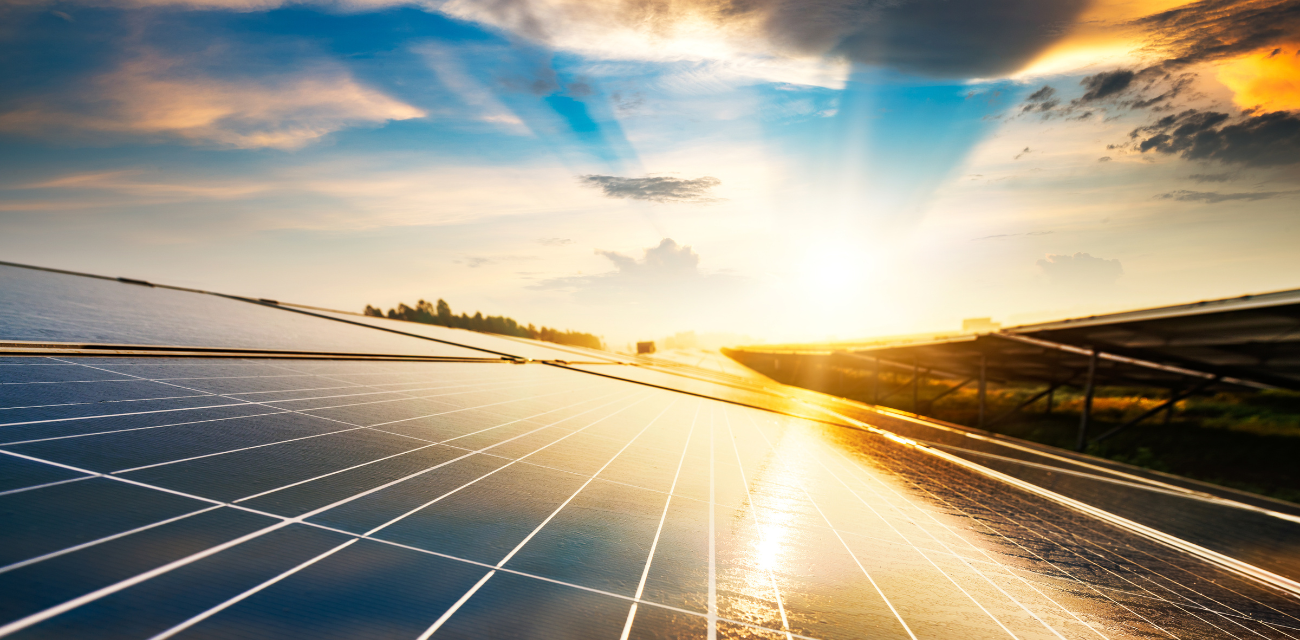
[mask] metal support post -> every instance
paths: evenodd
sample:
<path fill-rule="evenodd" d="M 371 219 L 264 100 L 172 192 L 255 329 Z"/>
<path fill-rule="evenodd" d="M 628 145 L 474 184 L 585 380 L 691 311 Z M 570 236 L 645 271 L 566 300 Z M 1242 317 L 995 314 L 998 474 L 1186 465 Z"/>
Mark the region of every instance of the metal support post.
<path fill-rule="evenodd" d="M 913 358 L 912 400 L 912 404 L 911 408 L 913 413 L 919 413 L 919 393 L 920 371 L 917 358 Z"/>
<path fill-rule="evenodd" d="M 986 370 L 987 358 L 984 354 L 980 354 L 979 371 L 978 402 L 978 427 L 983 428 L 985 424 L 986 408 L 986 399 L 987 381 Z"/>
<path fill-rule="evenodd" d="M 1081 452 L 1086 449 L 1087 441 L 1087 434 L 1093 401 L 1095 387 L 1094 383 L 1096 367 L 1098 359 L 1098 350 L 1093 346 L 1089 359 L 1084 397 L 1076 446 L 1076 450 Z"/>
<path fill-rule="evenodd" d="M 874 358 L 874 373 L 872 389 L 872 404 L 879 404 L 880 400 L 880 358 Z"/>
<path fill-rule="evenodd" d="M 1171 389 L 1171 400 L 1165 410 L 1163 419 L 1163 423 L 1166 427 L 1171 423 L 1176 406 L 1177 398 L 1179 394 L 1178 389 Z"/>

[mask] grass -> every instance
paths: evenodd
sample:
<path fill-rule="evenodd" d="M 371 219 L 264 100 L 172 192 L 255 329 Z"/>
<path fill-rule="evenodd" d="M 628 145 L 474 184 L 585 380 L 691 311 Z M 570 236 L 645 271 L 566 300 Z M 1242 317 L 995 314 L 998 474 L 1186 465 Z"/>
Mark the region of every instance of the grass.
<path fill-rule="evenodd" d="M 1160 413 L 1099 443 L 1090 443 L 1087 454 L 1293 502 L 1300 503 L 1300 401 L 1300 393 L 1280 391 L 1242 392 L 1190 398 L 1177 403 L 1171 416 Z M 1053 396 L 1053 411 L 1048 415 L 1044 398 L 1005 419 L 986 427 L 990 431 L 1062 448 L 1074 450 L 1083 402 L 1081 392 L 1059 388 Z M 920 407 L 913 407 L 910 376 L 881 373 L 881 393 L 901 389 L 880 404 L 971 427 L 978 424 L 978 397 L 974 384 L 937 400 L 931 407 L 928 402 L 953 383 L 944 381 L 923 383 L 919 389 Z M 1094 397 L 1090 436 L 1094 437 L 1165 402 L 1168 391 L 1125 388 L 1099 388 Z M 847 369 L 813 369 L 791 378 L 788 371 L 759 371 L 782 382 L 866 402 L 872 402 L 871 382 L 866 371 Z M 990 420 L 1007 412 L 1045 388 L 1040 386 L 991 385 L 987 392 L 986 414 Z"/>

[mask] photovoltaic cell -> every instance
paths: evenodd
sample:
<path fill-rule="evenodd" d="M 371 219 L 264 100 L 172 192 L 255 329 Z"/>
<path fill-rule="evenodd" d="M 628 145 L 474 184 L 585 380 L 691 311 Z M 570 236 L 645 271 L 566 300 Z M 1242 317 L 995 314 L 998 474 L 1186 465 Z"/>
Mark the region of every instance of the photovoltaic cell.
<path fill-rule="evenodd" d="M 4 541 L 0 570 L 0 635 L 33 638 L 499 638 L 796 638 L 1300 638 L 1297 598 L 1164 544 L 882 435 L 551 366 L 504 364 L 61 357 L 0 363 L 8 401 L 0 411 L 0 480 L 14 491 L 0 495 Z M 633 367 L 638 380 L 741 401 L 759 392 Z M 761 406 L 782 410 L 807 406 L 769 395 Z M 154 385 L 184 390 L 175 397 L 159 396 Z"/>

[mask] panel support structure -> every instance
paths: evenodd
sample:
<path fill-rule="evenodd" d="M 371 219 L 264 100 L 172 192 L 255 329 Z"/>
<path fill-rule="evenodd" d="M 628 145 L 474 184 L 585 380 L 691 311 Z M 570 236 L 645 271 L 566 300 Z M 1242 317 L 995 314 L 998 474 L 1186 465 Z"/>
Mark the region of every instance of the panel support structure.
<path fill-rule="evenodd" d="M 1076 446 L 1076 450 L 1081 452 L 1086 449 L 1087 441 L 1087 434 L 1091 413 L 1095 388 L 1094 382 L 1099 353 L 1095 347 L 1091 349 L 1086 377 L 1084 397 Z"/>
<path fill-rule="evenodd" d="M 968 378 L 946 389 L 927 401 L 927 413 L 932 412 L 934 404 L 940 399 L 963 388 L 968 384 L 976 380 L 973 376 L 972 378 Z"/>
<path fill-rule="evenodd" d="M 989 427 L 1011 416 L 1036 402 L 1044 397 L 1048 397 L 1063 383 L 1051 383 L 1051 385 L 1045 390 L 1024 401 L 1011 410 L 999 415 L 988 422 Z"/>
<path fill-rule="evenodd" d="M 1162 411 L 1169 410 L 1178 402 L 1194 394 L 1219 381 L 1218 377 L 1209 380 L 1205 380 L 1181 392 L 1172 395 L 1167 401 L 1116 427 L 1098 436 L 1094 441 L 1101 442 L 1124 430 L 1129 428 Z"/>
<path fill-rule="evenodd" d="M 978 427 L 981 428 L 985 427 L 987 380 L 986 370 L 987 358 L 985 355 L 981 354 L 979 362 L 978 408 Z"/>

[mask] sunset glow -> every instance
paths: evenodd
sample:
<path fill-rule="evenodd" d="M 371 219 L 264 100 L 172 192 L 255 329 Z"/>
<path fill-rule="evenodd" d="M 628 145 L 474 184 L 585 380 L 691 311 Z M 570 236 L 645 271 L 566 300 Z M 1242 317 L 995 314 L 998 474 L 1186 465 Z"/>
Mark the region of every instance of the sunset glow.
<path fill-rule="evenodd" d="M 115 4 L 72 0 L 10 5 L 0 42 L 9 68 L 0 105 L 2 259 L 133 277 L 353 311 L 444 298 L 456 307 L 601 335 L 619 346 L 687 331 L 786 341 L 952 329 L 973 315 L 1011 323 L 1292 287 L 1300 270 L 1293 225 L 1300 156 L 1300 49 L 1291 1 L 1028 0 L 803 3 L 785 0 L 723 5 L 707 0 L 647 4 L 581 0 L 286 2 L 279 0 L 171 0 Z"/>

